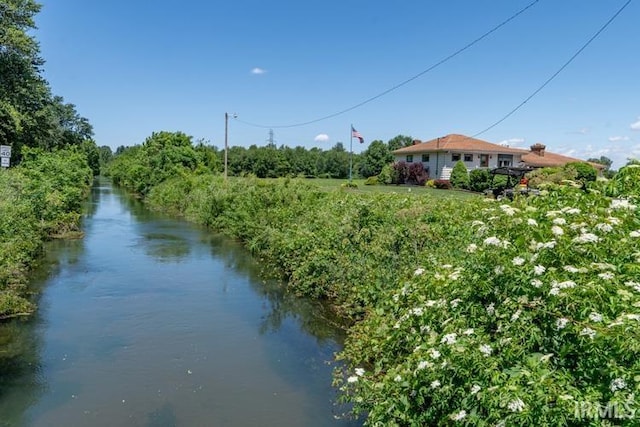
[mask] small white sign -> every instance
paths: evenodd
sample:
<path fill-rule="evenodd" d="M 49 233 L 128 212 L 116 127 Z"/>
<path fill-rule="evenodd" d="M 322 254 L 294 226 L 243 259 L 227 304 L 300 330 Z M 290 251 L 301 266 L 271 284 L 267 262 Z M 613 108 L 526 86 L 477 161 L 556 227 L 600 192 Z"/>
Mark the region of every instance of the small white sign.
<path fill-rule="evenodd" d="M 6 157 L 2 157 L 1 159 L 0 157 L 0 167 L 3 167 L 8 168 L 10 165 L 10 158 Z"/>
<path fill-rule="evenodd" d="M 0 145 L 0 158 L 10 158 L 11 156 L 11 146 Z"/>

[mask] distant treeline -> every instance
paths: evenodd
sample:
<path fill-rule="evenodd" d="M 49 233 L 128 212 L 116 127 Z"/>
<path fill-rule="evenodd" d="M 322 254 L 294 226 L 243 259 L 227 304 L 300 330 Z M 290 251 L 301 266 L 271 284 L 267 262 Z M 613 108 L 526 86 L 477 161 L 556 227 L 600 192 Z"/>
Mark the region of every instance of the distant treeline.
<path fill-rule="evenodd" d="M 116 150 L 114 163 L 110 168 L 111 174 L 116 181 L 141 193 L 164 179 L 166 173 L 178 173 L 180 169 L 191 170 L 199 170 L 217 173 L 224 172 L 224 151 L 201 141 L 195 143 L 192 138 L 180 132 L 158 132 L 149 137 L 143 144 L 130 147 L 121 146 Z M 233 176 L 255 175 L 260 178 L 290 177 L 294 176 L 348 179 L 350 168 L 350 154 L 340 141 L 330 149 L 295 147 L 269 145 L 261 147 L 254 145 L 249 147 L 233 146 L 228 149 L 228 175 Z M 379 140 L 372 141 L 363 152 L 352 156 L 354 177 L 364 177 L 377 176 L 385 166 L 393 161 L 392 151 L 412 143 L 412 137 L 399 135 L 386 143 Z M 101 158 L 106 160 L 110 154 L 101 149 Z M 137 179 L 140 175 L 148 177 L 145 179 Z"/>

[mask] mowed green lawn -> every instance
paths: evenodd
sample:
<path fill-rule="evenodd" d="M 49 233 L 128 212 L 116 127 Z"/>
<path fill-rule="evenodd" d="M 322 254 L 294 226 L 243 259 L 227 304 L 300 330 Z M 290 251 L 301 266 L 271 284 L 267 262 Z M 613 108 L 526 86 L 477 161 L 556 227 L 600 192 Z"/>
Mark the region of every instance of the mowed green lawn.
<path fill-rule="evenodd" d="M 404 185 L 364 185 L 365 179 L 353 179 L 353 183 L 357 184 L 358 188 L 348 188 L 342 187 L 343 184 L 348 183 L 348 179 L 336 179 L 316 178 L 314 179 L 306 179 L 307 182 L 317 185 L 322 189 L 328 191 L 347 191 L 355 193 L 394 193 L 412 195 L 424 195 L 428 194 L 429 196 L 446 198 L 447 197 L 462 199 L 477 197 L 483 197 L 480 194 L 456 190 L 443 190 L 425 187 Z"/>

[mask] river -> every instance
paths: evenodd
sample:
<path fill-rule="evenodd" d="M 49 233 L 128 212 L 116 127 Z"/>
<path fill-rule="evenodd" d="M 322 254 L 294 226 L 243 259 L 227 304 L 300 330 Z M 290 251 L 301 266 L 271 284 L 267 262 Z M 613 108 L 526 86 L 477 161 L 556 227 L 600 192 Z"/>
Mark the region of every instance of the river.
<path fill-rule="evenodd" d="M 103 180 L 92 191 L 83 223 L 85 239 L 48 242 L 42 266 L 34 273 L 33 287 L 40 291 L 38 313 L 29 320 L 17 320 L 0 325 L 0 350 L 5 352 L 0 365 L 0 426 L 261 426 L 356 426 L 362 423 L 339 418 L 345 408 L 336 405 L 336 391 L 330 386 L 334 352 L 339 351 L 343 336 L 328 311 L 318 302 L 294 297 L 284 292 L 280 283 L 265 274 L 259 262 L 239 244 L 191 224 L 155 213 Z"/>

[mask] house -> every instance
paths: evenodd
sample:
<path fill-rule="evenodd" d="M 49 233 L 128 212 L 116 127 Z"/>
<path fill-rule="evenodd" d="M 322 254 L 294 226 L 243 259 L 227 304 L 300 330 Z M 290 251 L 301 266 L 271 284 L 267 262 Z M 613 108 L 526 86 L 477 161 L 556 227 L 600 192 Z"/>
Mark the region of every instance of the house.
<path fill-rule="evenodd" d="M 529 150 L 509 147 L 458 134 L 451 134 L 446 136 L 423 142 L 415 139 L 413 145 L 401 148 L 392 152 L 396 161 L 403 161 L 409 163 L 421 162 L 431 177 L 438 179 L 448 179 L 455 164 L 459 161 L 463 161 L 468 170 L 480 168 L 492 168 L 508 166 L 522 166 L 541 167 L 560 166 L 572 162 L 585 162 L 582 160 L 546 151 L 546 146 L 539 143 L 532 145 Z"/>

